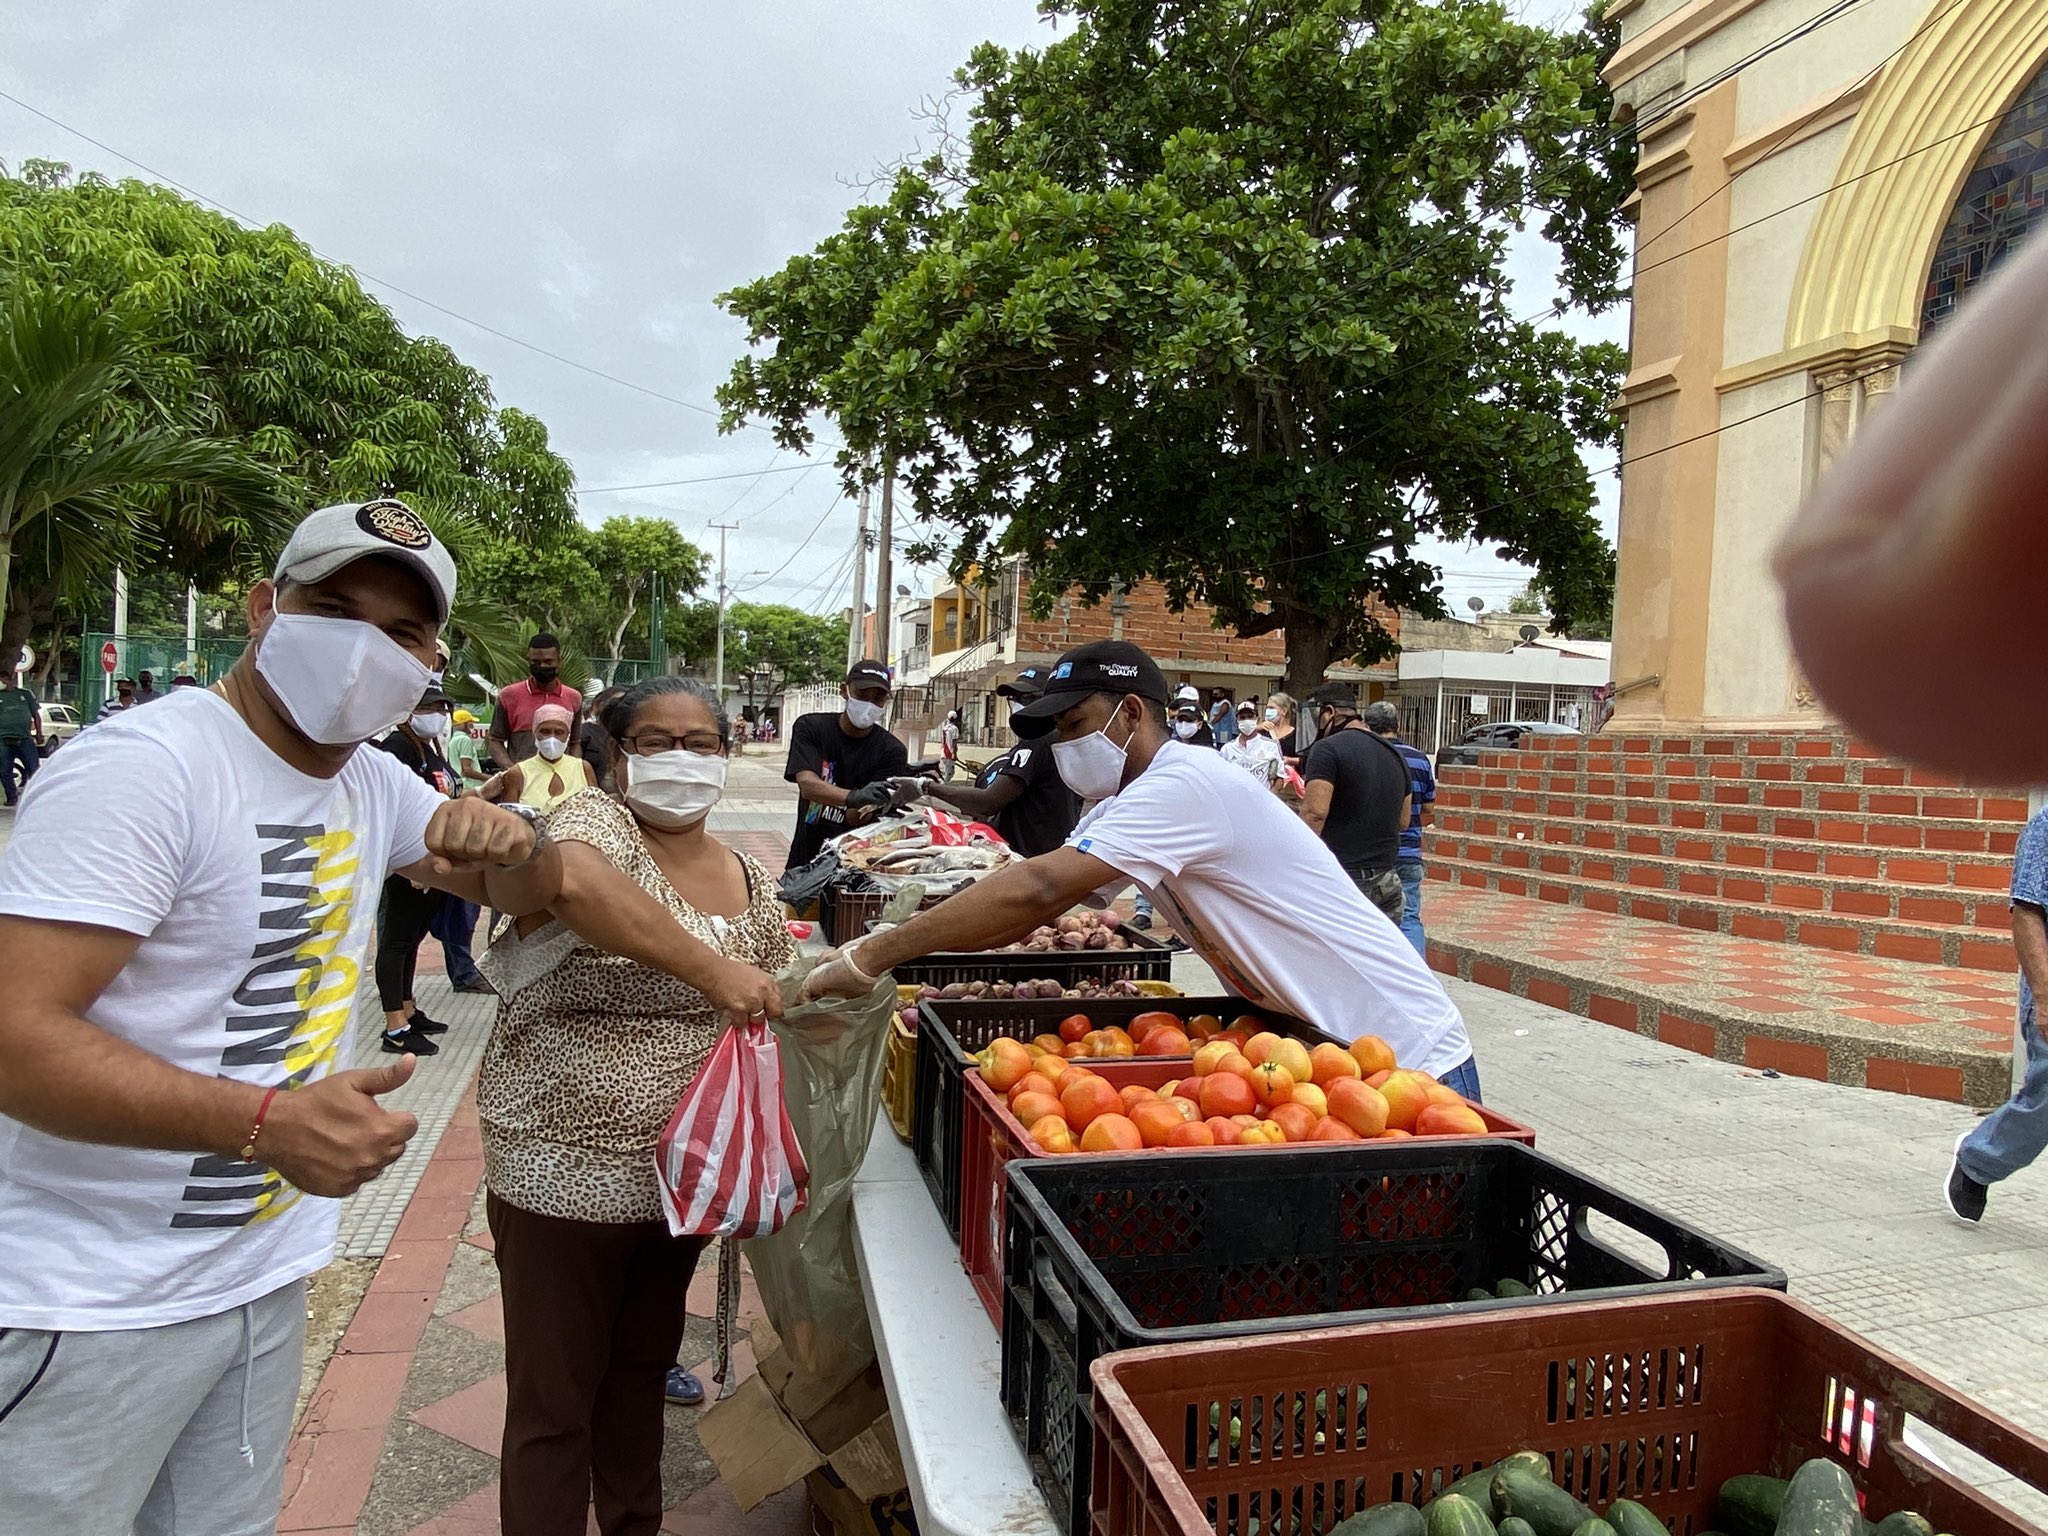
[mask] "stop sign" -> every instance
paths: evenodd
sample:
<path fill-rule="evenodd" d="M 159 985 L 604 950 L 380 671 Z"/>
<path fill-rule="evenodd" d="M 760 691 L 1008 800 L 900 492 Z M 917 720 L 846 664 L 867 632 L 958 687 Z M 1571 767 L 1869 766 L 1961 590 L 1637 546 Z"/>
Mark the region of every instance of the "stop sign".
<path fill-rule="evenodd" d="M 100 663 L 104 672 L 110 675 L 115 671 L 118 660 L 118 654 L 116 646 L 111 640 L 103 644 L 100 653 Z"/>

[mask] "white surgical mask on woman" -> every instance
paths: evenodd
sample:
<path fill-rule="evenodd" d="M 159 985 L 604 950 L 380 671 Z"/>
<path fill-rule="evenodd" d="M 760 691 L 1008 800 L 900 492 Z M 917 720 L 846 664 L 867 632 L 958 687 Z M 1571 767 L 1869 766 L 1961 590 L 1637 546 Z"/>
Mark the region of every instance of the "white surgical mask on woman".
<path fill-rule="evenodd" d="M 848 698 L 845 703 L 845 712 L 850 722 L 858 729 L 870 728 L 882 723 L 886 707 L 863 700 Z"/>
<path fill-rule="evenodd" d="M 442 711 L 415 712 L 410 719 L 411 729 L 419 736 L 430 739 L 438 739 L 447 733 L 449 722 L 447 715 Z"/>
<path fill-rule="evenodd" d="M 561 737 L 536 737 L 535 744 L 537 753 L 543 760 L 552 763 L 563 757 L 567 749 L 567 741 Z"/>
<path fill-rule="evenodd" d="M 640 819 L 658 828 L 679 829 L 700 821 L 721 798 L 727 765 L 725 757 L 695 753 L 679 748 L 650 756 L 630 755 L 623 758 L 623 797 Z"/>
<path fill-rule="evenodd" d="M 1175 720 L 1173 727 L 1174 733 L 1178 739 L 1185 741 L 1192 739 L 1201 727 L 1201 721 L 1195 721 Z"/>
<path fill-rule="evenodd" d="M 328 746 L 353 745 L 374 738 L 411 715 L 431 681 L 432 671 L 374 625 L 354 619 L 276 612 L 257 645 L 256 669 L 294 726 L 311 741 Z"/>
<path fill-rule="evenodd" d="M 1279 717 L 1279 711 L 1277 708 L 1269 707 L 1264 712 L 1264 720 L 1268 723 L 1276 723 Z"/>
<path fill-rule="evenodd" d="M 1101 730 L 1075 741 L 1052 743 L 1052 752 L 1056 768 L 1067 787 L 1083 800 L 1097 801 L 1113 797 L 1120 789 L 1128 753 L 1128 739 L 1121 745 L 1109 737 L 1107 722 Z"/>

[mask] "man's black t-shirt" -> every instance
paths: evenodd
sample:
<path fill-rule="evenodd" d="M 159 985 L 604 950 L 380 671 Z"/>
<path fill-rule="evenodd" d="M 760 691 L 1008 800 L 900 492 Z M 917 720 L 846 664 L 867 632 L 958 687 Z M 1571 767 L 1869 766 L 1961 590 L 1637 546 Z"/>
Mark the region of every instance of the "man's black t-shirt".
<path fill-rule="evenodd" d="M 1015 777 L 1023 786 L 1019 796 L 995 815 L 993 825 L 1013 849 L 1027 857 L 1035 857 L 1062 846 L 1080 818 L 1081 802 L 1060 777 L 1049 747 L 1041 743 L 1020 744 L 987 765 L 975 781 L 977 788 L 991 787 L 999 777 Z"/>
<path fill-rule="evenodd" d="M 409 769 L 440 794 L 453 794 L 458 778 L 437 742 L 428 742 L 424 745 L 416 741 L 401 728 L 395 728 L 375 743 L 378 747 L 396 757 Z"/>
<path fill-rule="evenodd" d="M 909 769 L 907 749 L 901 740 L 878 725 L 861 738 L 848 735 L 841 729 L 841 713 L 818 712 L 799 717 L 790 732 L 785 779 L 793 784 L 801 772 L 813 772 L 828 783 L 850 792 L 881 780 L 906 774 Z M 795 869 L 813 860 L 826 840 L 845 831 L 845 814 L 842 808 L 800 799 L 787 867 Z"/>
<path fill-rule="evenodd" d="M 1346 728 L 1315 740 L 1302 763 L 1305 782 L 1329 781 L 1332 785 L 1331 805 L 1321 834 L 1346 871 L 1389 869 L 1396 861 L 1402 824 L 1401 805 L 1411 788 L 1407 763 L 1393 747 L 1365 730 Z"/>

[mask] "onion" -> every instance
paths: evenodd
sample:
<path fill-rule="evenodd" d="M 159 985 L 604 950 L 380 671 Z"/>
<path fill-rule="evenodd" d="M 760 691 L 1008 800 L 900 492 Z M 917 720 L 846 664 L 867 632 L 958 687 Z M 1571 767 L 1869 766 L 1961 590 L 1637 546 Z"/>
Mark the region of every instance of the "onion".
<path fill-rule="evenodd" d="M 1085 944 L 1089 950 L 1105 950 L 1109 947 L 1110 936 L 1106 931 L 1098 929 L 1086 935 Z"/>
<path fill-rule="evenodd" d="M 1097 923 L 1106 930 L 1114 931 L 1120 927 L 1122 920 L 1120 914 L 1112 909 L 1103 911 L 1095 915 Z"/>

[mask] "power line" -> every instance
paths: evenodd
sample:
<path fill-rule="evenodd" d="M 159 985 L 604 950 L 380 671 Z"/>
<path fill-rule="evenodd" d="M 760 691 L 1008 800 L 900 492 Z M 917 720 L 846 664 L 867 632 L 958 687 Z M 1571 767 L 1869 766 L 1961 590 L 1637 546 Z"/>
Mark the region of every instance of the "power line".
<path fill-rule="evenodd" d="M 841 486 L 804 539 L 784 562 L 760 582 L 755 583 L 742 590 L 752 591 L 758 590 L 782 574 L 795 559 L 815 538 L 832 512 L 844 498 L 844 487 Z"/>
<path fill-rule="evenodd" d="M 663 481 L 589 488 L 578 488 L 577 495 L 582 496 L 662 489 L 740 479 L 759 479 L 771 474 L 801 473 L 823 466 L 824 460 L 815 460 L 810 463 L 780 466 L 752 472 L 730 472 Z"/>
<path fill-rule="evenodd" d="M 722 421 L 721 411 L 659 390 L 567 356 L 458 311 L 309 245 L 307 250 L 366 281 L 484 333 L 581 372 L 643 395 Z M 0 98 L 132 166 L 156 180 L 218 210 L 252 230 L 264 227 L 255 219 L 132 156 L 8 92 L 0 91 Z M 742 424 L 765 432 L 774 430 L 764 424 L 742 420 Z"/>

